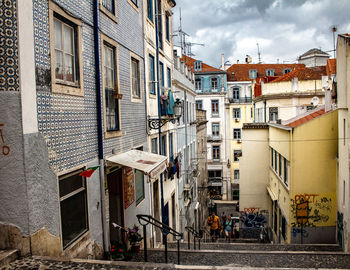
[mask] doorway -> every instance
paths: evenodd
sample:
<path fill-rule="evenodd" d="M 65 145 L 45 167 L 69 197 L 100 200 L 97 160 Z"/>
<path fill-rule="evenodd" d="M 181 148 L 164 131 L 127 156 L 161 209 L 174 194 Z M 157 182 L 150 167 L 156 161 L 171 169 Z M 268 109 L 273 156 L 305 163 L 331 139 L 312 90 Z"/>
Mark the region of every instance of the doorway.
<path fill-rule="evenodd" d="M 154 217 L 156 220 L 160 220 L 160 213 L 159 194 L 159 180 L 156 180 L 153 184 L 153 201 Z M 161 241 L 161 231 L 159 228 L 155 227 L 155 234 L 156 242 L 158 245 Z"/>

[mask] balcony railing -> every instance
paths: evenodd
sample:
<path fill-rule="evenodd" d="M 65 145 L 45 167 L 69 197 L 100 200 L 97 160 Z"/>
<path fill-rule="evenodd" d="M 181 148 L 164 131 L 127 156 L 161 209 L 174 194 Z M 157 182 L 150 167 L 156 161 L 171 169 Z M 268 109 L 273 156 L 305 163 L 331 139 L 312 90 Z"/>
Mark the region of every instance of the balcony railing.
<path fill-rule="evenodd" d="M 230 104 L 231 103 L 252 103 L 252 97 L 239 97 L 241 98 L 236 99 L 238 98 L 228 98 Z"/>
<path fill-rule="evenodd" d="M 207 137 L 207 141 L 221 141 L 222 139 L 222 138 L 221 134 L 217 135 L 210 135 Z"/>

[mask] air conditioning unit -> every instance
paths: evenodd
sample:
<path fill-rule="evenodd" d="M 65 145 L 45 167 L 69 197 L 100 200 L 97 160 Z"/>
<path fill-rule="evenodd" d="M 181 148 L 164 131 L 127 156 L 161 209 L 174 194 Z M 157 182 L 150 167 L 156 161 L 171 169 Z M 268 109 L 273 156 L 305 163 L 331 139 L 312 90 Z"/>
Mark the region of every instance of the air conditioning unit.
<path fill-rule="evenodd" d="M 243 141 L 241 139 L 237 139 L 237 143 L 241 143 Z"/>
<path fill-rule="evenodd" d="M 235 122 L 239 122 L 241 120 L 239 118 L 235 118 Z"/>

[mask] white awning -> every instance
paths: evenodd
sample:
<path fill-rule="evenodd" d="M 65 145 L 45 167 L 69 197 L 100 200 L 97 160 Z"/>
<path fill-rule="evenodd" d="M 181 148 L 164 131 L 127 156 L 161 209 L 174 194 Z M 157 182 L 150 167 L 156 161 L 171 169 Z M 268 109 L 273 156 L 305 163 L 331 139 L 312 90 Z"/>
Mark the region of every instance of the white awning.
<path fill-rule="evenodd" d="M 277 194 L 276 196 L 273 192 L 270 188 L 271 187 L 267 187 L 267 190 L 270 196 L 272 201 L 276 201 L 277 199 Z"/>
<path fill-rule="evenodd" d="M 124 153 L 119 154 L 106 158 L 107 161 L 115 163 L 120 165 L 130 167 L 142 171 L 148 175 L 152 178 L 158 177 L 166 168 L 167 160 L 166 156 L 159 155 L 147 152 L 136 150 L 131 150 Z"/>

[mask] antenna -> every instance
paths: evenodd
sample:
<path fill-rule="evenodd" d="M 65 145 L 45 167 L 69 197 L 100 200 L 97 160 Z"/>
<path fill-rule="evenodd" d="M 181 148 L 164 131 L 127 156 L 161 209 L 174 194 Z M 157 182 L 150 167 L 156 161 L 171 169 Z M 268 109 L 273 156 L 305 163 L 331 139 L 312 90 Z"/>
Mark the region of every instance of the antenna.
<path fill-rule="evenodd" d="M 258 64 L 261 64 L 261 56 L 259 47 L 259 43 L 257 43 L 258 55 Z"/>
<path fill-rule="evenodd" d="M 331 28 L 331 30 L 333 34 L 333 50 L 334 58 L 336 58 L 336 54 L 335 56 L 336 52 L 335 37 L 335 32 L 337 32 L 337 26 L 335 25 L 334 24 Z"/>

